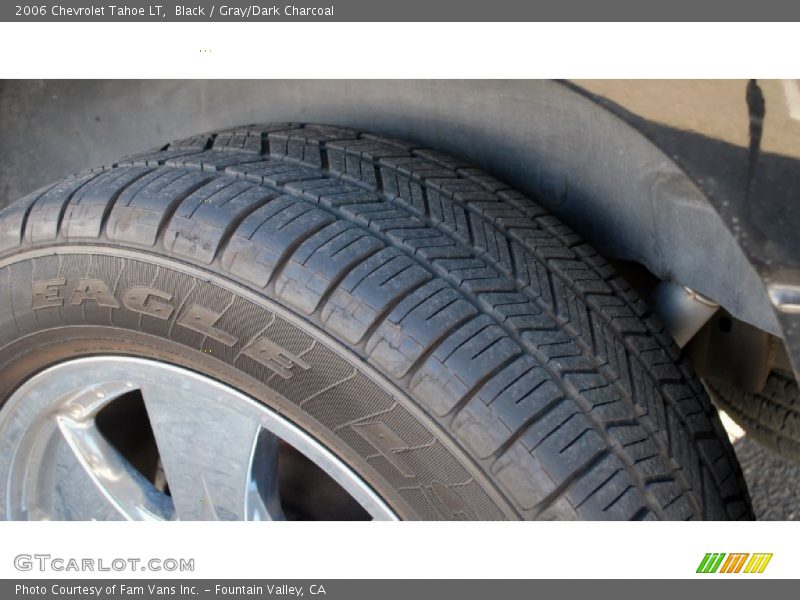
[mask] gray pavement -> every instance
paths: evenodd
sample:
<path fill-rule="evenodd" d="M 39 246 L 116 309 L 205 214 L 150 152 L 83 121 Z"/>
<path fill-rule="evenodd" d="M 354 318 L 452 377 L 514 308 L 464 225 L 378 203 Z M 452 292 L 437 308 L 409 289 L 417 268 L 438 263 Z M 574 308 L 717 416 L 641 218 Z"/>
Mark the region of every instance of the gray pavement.
<path fill-rule="evenodd" d="M 745 436 L 734 442 L 736 453 L 742 466 L 749 489 L 756 517 L 760 520 L 800 520 L 800 465 L 779 456 L 757 442 Z"/>

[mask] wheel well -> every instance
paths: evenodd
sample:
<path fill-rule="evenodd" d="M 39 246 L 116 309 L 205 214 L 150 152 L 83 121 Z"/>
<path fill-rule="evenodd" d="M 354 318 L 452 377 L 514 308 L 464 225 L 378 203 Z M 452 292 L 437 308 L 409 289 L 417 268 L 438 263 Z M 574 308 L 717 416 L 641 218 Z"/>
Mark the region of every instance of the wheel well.
<path fill-rule="evenodd" d="M 308 120 L 367 129 L 459 155 L 540 202 L 609 257 L 641 264 L 654 275 L 692 288 L 717 301 L 734 317 L 776 335 L 782 335 L 761 278 L 702 190 L 658 146 L 619 116 L 570 85 L 547 81 L 82 81 L 8 82 L 0 90 L 0 101 L 14 118 L 0 121 L 0 138 L 15 148 L 28 148 L 23 152 L 3 153 L 10 157 L 0 168 L 0 205 L 68 173 L 108 161 L 112 157 L 163 144 L 166 139 L 249 122 Z M 63 131 L 64 143 L 53 143 L 53 131 Z"/>

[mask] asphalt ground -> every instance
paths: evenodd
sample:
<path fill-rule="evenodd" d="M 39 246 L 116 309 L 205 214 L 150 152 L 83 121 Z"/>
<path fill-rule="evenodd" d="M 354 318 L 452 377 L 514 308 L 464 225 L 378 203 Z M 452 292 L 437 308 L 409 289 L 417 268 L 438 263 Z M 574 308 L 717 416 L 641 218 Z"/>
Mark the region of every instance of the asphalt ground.
<path fill-rule="evenodd" d="M 779 455 L 748 436 L 730 417 L 721 411 L 721 418 L 743 470 L 750 494 L 757 520 L 800 520 L 800 465 Z"/>
<path fill-rule="evenodd" d="M 746 436 L 734 442 L 734 447 L 743 469 L 751 497 L 755 514 L 758 520 L 800 520 L 800 464 L 794 463 L 774 453 Z"/>

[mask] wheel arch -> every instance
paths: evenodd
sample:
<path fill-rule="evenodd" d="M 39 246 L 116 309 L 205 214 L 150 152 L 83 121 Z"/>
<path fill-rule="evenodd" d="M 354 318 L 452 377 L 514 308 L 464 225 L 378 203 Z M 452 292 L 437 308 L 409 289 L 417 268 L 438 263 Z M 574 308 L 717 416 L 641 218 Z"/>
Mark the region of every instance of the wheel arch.
<path fill-rule="evenodd" d="M 716 300 L 736 317 L 781 337 L 781 329 L 760 276 L 704 191 L 664 150 L 623 117 L 574 85 L 548 81 L 342 81 L 223 81 L 163 81 L 11 82 L 0 88 L 5 114 L 25 117 L 20 124 L 1 122 L 0 129 L 8 146 L 49 147 L 38 156 L 12 157 L 3 170 L 15 169 L 22 174 L 0 176 L 36 179 L 19 187 L 27 191 L 69 173 L 120 155 L 207 130 L 253 122 L 306 120 L 365 129 L 407 140 L 463 157 L 520 191 L 529 194 L 609 257 L 638 262 L 661 279 L 670 279 Z M 43 139 L 52 135 L 54 125 L 70 135 L 71 151 L 65 158 L 62 146 Z"/>

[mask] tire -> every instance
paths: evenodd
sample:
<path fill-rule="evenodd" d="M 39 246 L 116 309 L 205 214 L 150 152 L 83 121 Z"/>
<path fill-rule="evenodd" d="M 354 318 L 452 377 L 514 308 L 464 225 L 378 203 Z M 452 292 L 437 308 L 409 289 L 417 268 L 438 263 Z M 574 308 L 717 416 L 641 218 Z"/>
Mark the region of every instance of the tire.
<path fill-rule="evenodd" d="M 791 373 L 775 369 L 769 376 L 761 393 L 747 393 L 724 381 L 708 380 L 706 384 L 716 404 L 723 410 L 753 438 L 782 456 L 793 461 L 800 462 L 800 393 L 797 382 Z"/>
<path fill-rule="evenodd" d="M 396 141 L 337 127 L 283 124 L 246 127 L 193 137 L 74 176 L 29 195 L 0 213 L 0 299 L 0 373 L 0 389 L 6 397 L 32 374 L 66 357 L 106 353 L 152 357 L 211 375 L 273 408 L 313 435 L 362 476 L 403 519 L 751 519 L 752 512 L 742 472 L 707 394 L 649 309 L 601 256 L 531 200 L 458 160 Z M 267 348 L 266 359 L 247 349 Z M 185 318 L 194 309 L 196 324 Z"/>

